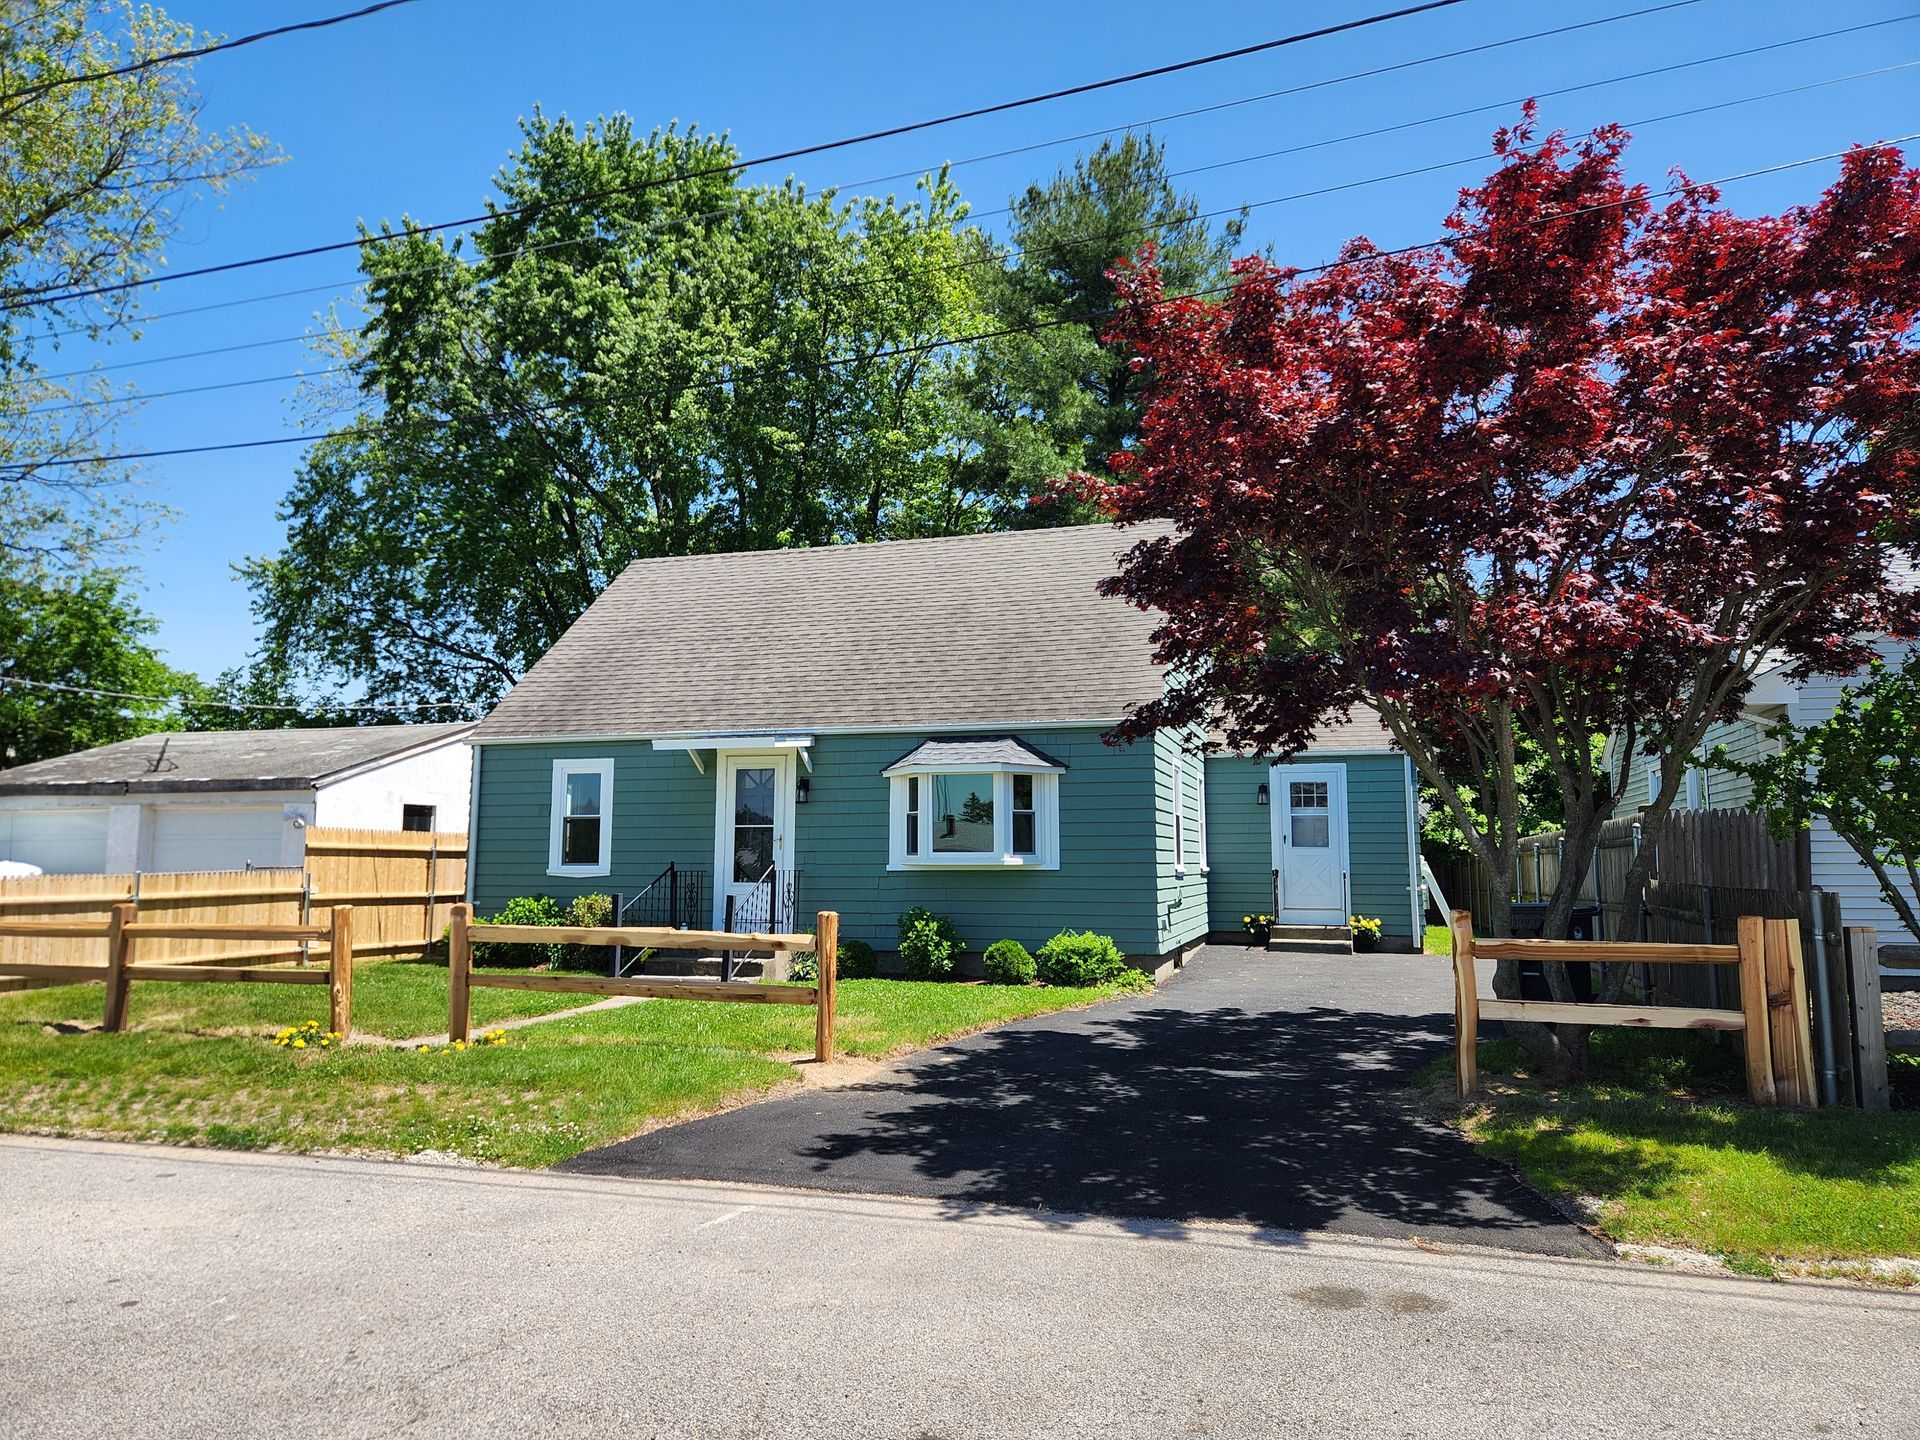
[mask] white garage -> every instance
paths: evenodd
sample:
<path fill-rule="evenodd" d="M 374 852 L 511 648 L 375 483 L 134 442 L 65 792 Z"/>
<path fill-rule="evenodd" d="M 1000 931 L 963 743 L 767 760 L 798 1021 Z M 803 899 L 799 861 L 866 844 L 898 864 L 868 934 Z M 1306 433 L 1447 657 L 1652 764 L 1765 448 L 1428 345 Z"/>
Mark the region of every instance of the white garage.
<path fill-rule="evenodd" d="M 305 859 L 304 830 L 311 825 L 400 830 L 466 830 L 472 773 L 467 724 L 156 734 L 0 771 L 0 860 L 22 861 L 49 873 L 132 873 L 300 866 Z"/>

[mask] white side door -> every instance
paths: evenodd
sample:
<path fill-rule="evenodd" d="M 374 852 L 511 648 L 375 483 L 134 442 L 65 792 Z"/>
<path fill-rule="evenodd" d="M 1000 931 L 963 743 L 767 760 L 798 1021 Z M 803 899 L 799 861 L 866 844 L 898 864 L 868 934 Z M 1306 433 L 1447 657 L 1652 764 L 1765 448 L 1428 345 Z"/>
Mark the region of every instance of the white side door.
<path fill-rule="evenodd" d="M 775 883 L 792 869 L 795 756 L 790 752 L 722 752 L 717 758 L 717 806 L 713 929 L 726 930 L 730 913 L 735 931 L 762 931 L 770 927 Z"/>
<path fill-rule="evenodd" d="M 1272 767 L 1270 780 L 1274 866 L 1279 872 L 1277 924 L 1342 925 L 1347 921 L 1349 859 L 1344 765 L 1279 764 Z"/>

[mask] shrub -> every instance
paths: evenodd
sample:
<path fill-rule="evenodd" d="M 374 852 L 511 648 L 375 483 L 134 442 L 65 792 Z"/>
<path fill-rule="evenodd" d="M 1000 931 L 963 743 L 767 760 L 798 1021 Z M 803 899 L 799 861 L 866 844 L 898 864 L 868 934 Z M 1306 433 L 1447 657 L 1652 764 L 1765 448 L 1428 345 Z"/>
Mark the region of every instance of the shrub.
<path fill-rule="evenodd" d="M 837 973 L 841 978 L 857 979 L 874 978 L 877 974 L 877 956 L 872 944 L 860 939 L 850 939 L 841 943 L 838 949 Z"/>
<path fill-rule="evenodd" d="M 850 939 L 839 944 L 837 952 L 836 975 L 840 978 L 854 979 L 873 978 L 878 968 L 874 948 L 864 940 Z M 818 980 L 818 955 L 812 951 L 799 951 L 792 954 L 788 977 L 795 983 L 812 983 Z"/>
<path fill-rule="evenodd" d="M 935 980 L 948 978 L 952 972 L 955 958 L 962 947 L 950 917 L 937 916 L 922 906 L 913 906 L 898 921 L 899 951 L 908 980 Z"/>
<path fill-rule="evenodd" d="M 989 983 L 1007 985 L 1029 985 L 1034 982 L 1037 972 L 1035 959 L 1018 940 L 1002 939 L 991 945 L 984 954 L 984 975 Z"/>
<path fill-rule="evenodd" d="M 1038 975 L 1046 984 L 1079 987 L 1101 985 L 1119 980 L 1131 969 L 1115 942 L 1109 937 L 1091 932 L 1076 933 L 1063 931 L 1045 943 L 1036 955 Z"/>
<path fill-rule="evenodd" d="M 595 972 L 609 970 L 611 962 L 611 949 L 605 946 L 566 944 L 549 947 L 550 963 L 557 969 Z M 561 924 L 582 927 L 606 927 L 612 924 L 612 898 L 607 894 L 591 893 L 575 898 L 566 908 Z"/>
<path fill-rule="evenodd" d="M 552 952 L 563 947 L 529 943 L 484 942 L 473 945 L 474 964 L 498 967 L 522 967 L 550 963 Z M 514 897 L 486 922 L 505 925 L 548 926 L 561 924 L 563 917 L 558 900 L 546 895 Z"/>

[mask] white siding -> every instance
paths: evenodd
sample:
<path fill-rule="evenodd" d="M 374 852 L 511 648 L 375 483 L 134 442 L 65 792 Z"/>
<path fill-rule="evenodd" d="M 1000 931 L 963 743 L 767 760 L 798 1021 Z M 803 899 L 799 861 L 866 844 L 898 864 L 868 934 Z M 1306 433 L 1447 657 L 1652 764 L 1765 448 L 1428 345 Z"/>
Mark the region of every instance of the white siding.
<path fill-rule="evenodd" d="M 109 809 L 105 804 L 52 806 L 0 801 L 0 858 L 30 863 L 49 873 L 100 873 L 105 870 Z"/>
<path fill-rule="evenodd" d="M 471 791 L 471 747 L 464 743 L 452 743 L 376 766 L 319 788 L 317 799 L 317 823 L 323 826 L 400 830 L 403 805 L 429 805 L 435 808 L 434 828 L 441 831 L 466 832 Z"/>
<path fill-rule="evenodd" d="M 1815 821 L 1810 834 L 1811 884 L 1839 895 L 1845 924 L 1874 926 L 1883 944 L 1914 944 L 1894 909 L 1881 897 L 1878 885 L 1869 871 L 1823 821 Z M 1848 677 L 1816 676 L 1798 687 L 1788 703 L 1788 713 L 1795 726 L 1816 724 L 1832 715 L 1842 689 L 1862 679 L 1862 675 Z M 1903 663 L 1909 646 L 1896 642 L 1882 641 L 1877 648 L 1890 666 Z M 1903 891 L 1911 891 L 1904 881 L 1895 881 Z"/>

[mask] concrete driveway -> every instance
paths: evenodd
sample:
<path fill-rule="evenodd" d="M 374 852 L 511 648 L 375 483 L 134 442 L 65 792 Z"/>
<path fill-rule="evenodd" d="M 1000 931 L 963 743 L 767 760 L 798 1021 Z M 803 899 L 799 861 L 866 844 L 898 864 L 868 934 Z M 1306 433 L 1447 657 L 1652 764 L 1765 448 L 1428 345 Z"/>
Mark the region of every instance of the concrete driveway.
<path fill-rule="evenodd" d="M 1407 1077 L 1450 1044 L 1450 977 L 1445 961 L 1430 957 L 1281 955 L 1215 946 L 1153 994 L 1018 1023 L 914 1055 L 856 1087 L 809 1090 L 580 1155 L 560 1168 L 572 1173 L 755 1183 L 1149 1219 L 1230 1221 L 1293 1230 L 1476 1243 L 1552 1255 L 1600 1255 L 1608 1252 L 1500 1165 L 1408 1107 L 1400 1094 Z"/>

